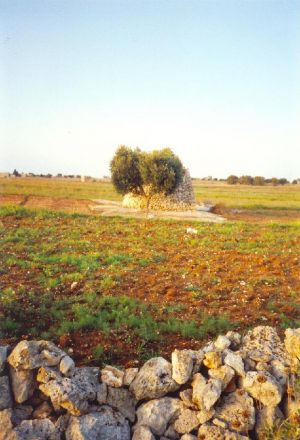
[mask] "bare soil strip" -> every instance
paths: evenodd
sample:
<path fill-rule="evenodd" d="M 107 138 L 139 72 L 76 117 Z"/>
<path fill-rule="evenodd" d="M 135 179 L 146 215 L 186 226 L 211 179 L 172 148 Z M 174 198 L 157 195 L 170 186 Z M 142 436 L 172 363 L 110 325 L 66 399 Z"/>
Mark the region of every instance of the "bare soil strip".
<path fill-rule="evenodd" d="M 120 202 L 106 200 L 102 199 L 90 200 L 83 200 L 63 198 L 46 197 L 30 195 L 25 197 L 21 195 L 4 195 L 0 197 L 0 205 L 13 204 L 26 207 L 50 209 L 55 210 L 99 215 L 107 217 L 116 216 L 139 218 L 144 218 L 148 216 L 145 212 L 134 209 L 124 208 Z M 226 220 L 220 215 L 202 211 L 184 211 L 180 212 L 174 211 L 151 211 L 149 216 L 159 219 L 164 218 L 180 220 L 203 221 L 207 222 L 220 223 Z"/>

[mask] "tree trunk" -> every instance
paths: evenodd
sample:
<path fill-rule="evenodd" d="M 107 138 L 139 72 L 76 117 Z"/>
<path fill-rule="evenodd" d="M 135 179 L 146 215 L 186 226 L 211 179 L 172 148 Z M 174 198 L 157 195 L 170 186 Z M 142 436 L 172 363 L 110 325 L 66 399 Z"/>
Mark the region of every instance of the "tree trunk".
<path fill-rule="evenodd" d="M 149 214 L 150 198 L 152 197 L 148 196 L 146 202 L 146 209 L 147 217 Z"/>

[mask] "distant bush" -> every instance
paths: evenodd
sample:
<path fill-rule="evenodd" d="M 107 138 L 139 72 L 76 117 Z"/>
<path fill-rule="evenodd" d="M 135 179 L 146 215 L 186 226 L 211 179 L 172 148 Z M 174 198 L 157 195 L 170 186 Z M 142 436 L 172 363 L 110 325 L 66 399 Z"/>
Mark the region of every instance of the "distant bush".
<path fill-rule="evenodd" d="M 246 175 L 239 177 L 239 183 L 241 184 L 248 185 L 252 185 L 254 180 L 252 176 Z"/>
<path fill-rule="evenodd" d="M 240 181 L 239 180 L 238 176 L 234 175 L 230 175 L 229 177 L 228 175 L 227 182 L 229 184 L 236 184 Z"/>
<path fill-rule="evenodd" d="M 290 182 L 285 178 L 280 178 L 279 180 L 279 184 L 282 185 L 288 184 Z"/>
<path fill-rule="evenodd" d="M 279 185 L 284 185 L 289 183 L 289 181 L 285 178 L 281 178 L 279 179 L 275 177 L 269 179 L 262 176 L 257 176 L 253 177 L 249 175 L 244 175 L 239 177 L 235 175 L 231 175 L 225 180 L 229 184 L 237 184 L 237 183 L 245 185 L 252 185 L 261 186 L 266 184 Z M 294 180 L 293 183 L 297 184 L 297 180 Z"/>
<path fill-rule="evenodd" d="M 253 185 L 255 185 L 260 186 L 265 184 L 265 178 L 262 176 L 255 176 L 253 180 Z"/>
<path fill-rule="evenodd" d="M 278 185 L 279 183 L 279 182 L 278 178 L 274 177 L 270 179 L 270 183 L 274 186 Z"/>

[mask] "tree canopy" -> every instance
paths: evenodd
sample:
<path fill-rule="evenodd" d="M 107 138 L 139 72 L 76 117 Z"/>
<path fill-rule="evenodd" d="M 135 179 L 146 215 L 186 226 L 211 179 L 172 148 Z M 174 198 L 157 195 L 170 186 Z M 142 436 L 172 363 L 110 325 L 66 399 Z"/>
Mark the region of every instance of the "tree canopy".
<path fill-rule="evenodd" d="M 117 150 L 110 164 L 110 168 L 112 177 L 112 181 L 117 191 L 123 195 L 130 192 L 139 195 L 144 196 L 147 200 L 147 208 L 151 198 L 154 194 L 163 193 L 166 195 L 173 193 L 181 182 L 183 177 L 184 169 L 181 161 L 168 147 L 161 150 L 155 150 L 151 152 L 143 152 L 137 148 L 134 149 L 126 146 L 120 146 Z"/>

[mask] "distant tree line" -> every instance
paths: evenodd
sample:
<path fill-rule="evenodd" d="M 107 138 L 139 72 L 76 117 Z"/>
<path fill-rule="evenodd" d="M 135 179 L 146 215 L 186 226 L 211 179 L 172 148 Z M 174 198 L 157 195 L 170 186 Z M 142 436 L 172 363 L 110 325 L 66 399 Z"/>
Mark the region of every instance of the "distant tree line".
<path fill-rule="evenodd" d="M 12 175 L 16 177 L 23 177 L 21 176 L 32 177 L 50 178 L 54 177 L 59 178 L 75 178 L 80 179 L 81 177 L 81 175 L 70 174 L 68 175 L 64 175 L 61 173 L 55 174 L 57 175 L 52 175 L 51 173 L 43 174 L 37 174 L 32 172 L 26 173 L 21 173 L 17 171 L 19 170 L 14 169 Z M 90 176 L 86 176 L 86 178 L 91 178 Z"/>
<path fill-rule="evenodd" d="M 283 185 L 291 183 L 285 178 L 278 178 L 274 177 L 270 178 L 266 178 L 262 176 L 257 176 L 253 177 L 249 175 L 244 175 L 239 177 L 235 175 L 231 175 L 226 179 L 227 183 L 233 185 L 237 184 L 250 185 L 261 186 L 266 184 L 270 184 L 275 186 L 278 185 Z M 292 183 L 297 185 L 298 181 L 298 180 L 294 179 Z"/>

